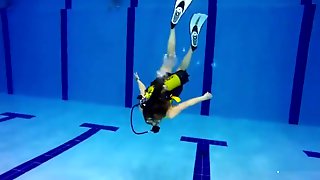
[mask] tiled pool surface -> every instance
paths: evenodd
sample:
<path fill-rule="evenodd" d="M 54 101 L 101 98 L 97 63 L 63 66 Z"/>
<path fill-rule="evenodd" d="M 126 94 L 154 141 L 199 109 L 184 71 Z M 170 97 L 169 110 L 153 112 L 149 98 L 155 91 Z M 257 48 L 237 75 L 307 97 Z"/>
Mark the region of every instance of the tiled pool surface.
<path fill-rule="evenodd" d="M 276 123 L 265 120 L 229 119 L 212 116 L 208 117 L 189 114 L 183 114 L 172 120 L 164 120 L 159 134 L 148 134 L 139 136 L 132 133 L 130 126 L 130 109 L 89 103 L 20 96 L 9 96 L 5 94 L 0 94 L 0 162 L 0 180 L 15 178 L 24 180 L 47 179 L 85 180 L 89 179 L 102 180 L 186 180 L 190 179 L 243 180 L 316 180 L 320 178 L 320 159 L 316 157 L 308 157 L 304 151 L 320 152 L 320 127 L 302 126 L 295 126 Z M 138 109 L 134 114 L 134 124 L 137 131 L 142 131 L 150 129 L 144 123 Z M 310 156 L 320 156 L 316 152 Z"/>

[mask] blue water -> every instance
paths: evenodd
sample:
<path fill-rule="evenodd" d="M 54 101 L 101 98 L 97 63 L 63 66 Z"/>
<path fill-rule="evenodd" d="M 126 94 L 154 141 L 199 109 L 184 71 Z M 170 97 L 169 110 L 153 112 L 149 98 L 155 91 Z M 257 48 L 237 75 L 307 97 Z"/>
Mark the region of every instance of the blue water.
<path fill-rule="evenodd" d="M 14 94 L 7 94 L 7 82 L 5 56 L 5 46 L 3 33 L 3 21 L 0 21 L 0 178 L 4 173 L 19 174 L 18 179 L 44 179 L 151 180 L 165 179 L 170 180 L 205 179 L 242 180 L 269 179 L 294 180 L 306 179 L 315 180 L 320 178 L 320 159 L 309 157 L 302 151 L 320 152 L 319 140 L 320 134 L 320 73 L 319 69 L 320 61 L 320 20 L 319 1 L 313 1 L 317 8 L 314 17 L 304 81 L 299 121 L 299 125 L 289 125 L 289 115 L 301 26 L 305 6 L 299 0 L 264 0 L 259 2 L 248 0 L 239 2 L 234 0 L 218 1 L 215 34 L 214 59 L 211 91 L 214 97 L 210 102 L 209 116 L 200 115 L 201 103 L 189 108 L 173 120 L 163 120 L 160 133 L 138 136 L 132 133 L 129 122 L 130 109 L 125 107 L 126 87 L 127 14 L 130 0 L 72 0 L 72 8 L 67 10 L 68 42 L 68 101 L 62 100 L 61 69 L 61 19 L 60 10 L 66 5 L 64 0 L 27 1 L 19 0 L 11 0 L 11 6 L 6 9 L 8 19 Z M 147 85 L 153 80 L 166 52 L 170 23 L 174 1 L 164 0 L 160 1 L 140 1 L 135 9 L 134 54 L 133 70 L 139 74 L 143 82 Z M 207 24 L 201 30 L 198 48 L 194 54 L 188 71 L 191 76 L 181 95 L 182 101 L 202 95 L 207 38 Z M 208 13 L 208 0 L 194 0 L 178 24 L 176 31 L 178 61 L 180 63 L 190 44 L 189 35 L 189 20 L 193 13 Z M 208 152 L 204 144 L 181 141 L 184 137 L 188 137 L 227 142 L 227 146 L 210 145 Z M 133 116 L 135 127 L 139 132 L 151 128 L 144 123 L 140 113 L 137 109 Z M 100 130 L 96 128 L 82 127 L 83 123 L 87 123 L 117 128 L 116 131 Z M 30 119 L 8 116 L 7 112 L 36 116 Z M 137 85 L 133 83 L 132 104 L 135 104 L 138 91 Z M 87 131 L 94 132 L 92 136 L 82 135 L 80 139 L 76 137 Z M 45 153 L 53 149 L 55 154 Z M 18 166 L 27 162 L 28 166 Z M 200 167 L 200 173 L 196 168 Z"/>

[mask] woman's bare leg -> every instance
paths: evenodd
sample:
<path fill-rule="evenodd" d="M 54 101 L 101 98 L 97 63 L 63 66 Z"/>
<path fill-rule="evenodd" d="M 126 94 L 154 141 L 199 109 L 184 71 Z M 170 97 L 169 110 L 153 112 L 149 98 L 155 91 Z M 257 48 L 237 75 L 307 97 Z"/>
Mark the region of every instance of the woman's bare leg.
<path fill-rule="evenodd" d="M 170 33 L 168 43 L 167 54 L 170 56 L 175 56 L 176 52 L 175 50 L 176 48 L 176 41 L 175 28 L 171 29 L 170 28 Z"/>
<path fill-rule="evenodd" d="M 198 36 L 200 32 L 200 30 L 202 26 L 206 20 L 207 19 L 207 15 L 205 14 L 198 13 L 193 15 L 190 21 L 190 29 L 191 41 L 191 45 L 181 64 L 178 69 L 179 70 L 186 70 L 188 67 L 190 63 L 193 52 L 197 49 L 198 41 Z"/>
<path fill-rule="evenodd" d="M 175 28 L 171 28 L 173 29 L 170 29 L 170 33 L 168 41 L 167 52 L 167 54 L 162 65 L 160 69 L 160 72 L 170 72 L 171 74 L 174 64 L 175 66 L 176 54 L 176 41 Z"/>
<path fill-rule="evenodd" d="M 186 55 L 185 55 L 183 60 L 177 70 L 177 71 L 180 70 L 186 70 L 189 66 L 193 52 L 192 48 L 190 47 Z"/>
<path fill-rule="evenodd" d="M 167 50 L 167 54 L 164 58 L 164 61 L 160 69 L 157 73 L 158 73 L 158 76 L 163 76 L 166 72 L 170 72 L 171 73 L 174 66 L 175 66 L 176 60 L 176 45 L 175 28 L 180 19 L 186 10 L 189 6 L 193 0 L 181 1 L 176 0 L 175 7 L 171 20 L 170 25 L 170 33 L 169 37 Z M 190 60 L 192 52 L 191 52 L 186 55 L 188 56 L 184 58 L 187 60 L 183 62 L 186 62 L 181 64 L 183 64 L 187 67 L 190 62 Z M 190 57 L 189 59 L 187 58 Z"/>

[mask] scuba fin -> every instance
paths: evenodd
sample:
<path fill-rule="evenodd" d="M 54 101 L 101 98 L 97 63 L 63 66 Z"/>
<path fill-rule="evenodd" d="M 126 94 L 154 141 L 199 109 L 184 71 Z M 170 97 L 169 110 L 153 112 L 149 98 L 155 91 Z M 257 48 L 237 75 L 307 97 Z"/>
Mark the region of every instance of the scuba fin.
<path fill-rule="evenodd" d="M 203 25 L 207 19 L 208 15 L 199 13 L 196 13 L 195 15 L 194 13 L 191 19 L 189 24 L 190 28 L 191 42 L 191 46 L 193 51 L 197 48 L 198 44 L 198 36 Z"/>
<path fill-rule="evenodd" d="M 176 0 L 175 6 L 174 8 L 174 12 L 171 19 L 171 29 L 173 29 L 176 25 L 186 10 L 189 6 L 191 4 L 192 0 Z"/>

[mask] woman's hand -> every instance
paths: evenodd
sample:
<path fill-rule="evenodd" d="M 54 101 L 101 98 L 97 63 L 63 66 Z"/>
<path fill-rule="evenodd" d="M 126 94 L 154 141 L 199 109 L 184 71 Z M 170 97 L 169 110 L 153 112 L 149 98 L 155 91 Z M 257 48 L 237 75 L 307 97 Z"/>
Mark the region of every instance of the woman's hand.
<path fill-rule="evenodd" d="M 208 100 L 212 98 L 212 94 L 208 92 L 206 92 L 202 97 L 206 100 Z"/>
<path fill-rule="evenodd" d="M 137 72 L 134 73 L 135 79 L 136 81 L 140 80 L 139 76 Z"/>

